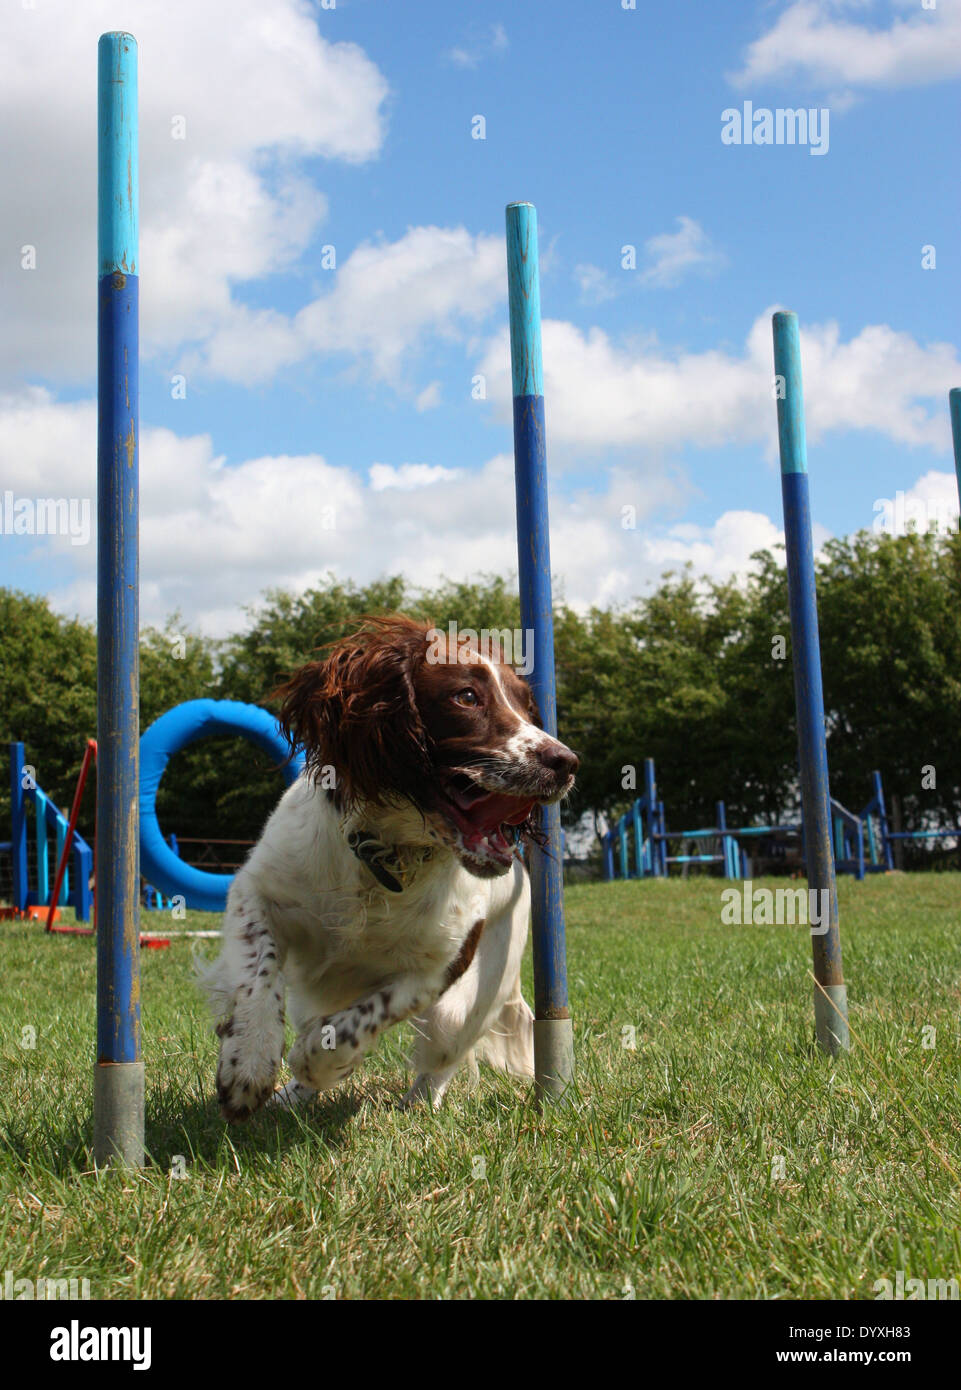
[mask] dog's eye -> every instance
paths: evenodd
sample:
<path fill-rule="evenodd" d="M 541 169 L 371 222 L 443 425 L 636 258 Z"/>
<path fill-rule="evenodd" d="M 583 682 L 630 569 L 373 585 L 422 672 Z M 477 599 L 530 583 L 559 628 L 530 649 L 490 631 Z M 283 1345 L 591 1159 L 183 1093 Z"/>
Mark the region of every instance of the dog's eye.
<path fill-rule="evenodd" d="M 480 703 L 479 699 L 473 688 L 466 687 L 455 694 L 453 698 L 458 703 L 467 706 L 475 707 Z"/>

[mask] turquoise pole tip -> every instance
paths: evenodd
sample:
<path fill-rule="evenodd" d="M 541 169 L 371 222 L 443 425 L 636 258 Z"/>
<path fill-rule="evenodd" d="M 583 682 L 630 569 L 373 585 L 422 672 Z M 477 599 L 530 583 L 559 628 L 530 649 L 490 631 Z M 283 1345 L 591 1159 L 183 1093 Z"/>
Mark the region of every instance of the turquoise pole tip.
<path fill-rule="evenodd" d="M 534 205 L 524 202 L 508 204 L 506 212 L 512 379 L 514 397 L 543 396 L 543 382 L 538 255 L 537 216 Z"/>
<path fill-rule="evenodd" d="M 777 312 L 773 317 L 774 353 L 777 394 L 777 414 L 782 474 L 807 473 L 807 454 L 798 321 L 796 314 L 789 312 Z"/>
<path fill-rule="evenodd" d="M 98 257 L 100 278 L 118 272 L 129 275 L 138 275 L 139 192 L 137 43 L 132 35 L 121 31 L 101 35 L 98 46 L 98 140 L 99 162 L 98 195 Z"/>

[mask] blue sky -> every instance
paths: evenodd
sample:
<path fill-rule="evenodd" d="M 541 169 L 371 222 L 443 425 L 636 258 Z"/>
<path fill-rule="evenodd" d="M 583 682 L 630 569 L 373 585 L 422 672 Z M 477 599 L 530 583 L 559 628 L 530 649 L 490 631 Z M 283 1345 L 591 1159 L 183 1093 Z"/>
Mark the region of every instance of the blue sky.
<path fill-rule="evenodd" d="M 7 248 L 37 247 L 34 271 L 8 256 L 3 292 L 8 333 L 0 359 L 0 493 L 94 498 L 95 50 L 100 31 L 128 27 L 141 43 L 143 618 L 156 622 L 178 607 L 187 625 L 223 634 L 267 586 L 306 587 L 328 571 L 358 580 L 401 570 L 419 582 L 514 568 L 503 206 L 522 197 L 539 208 L 554 570 L 573 603 L 625 601 L 683 562 L 722 578 L 781 532 L 769 322 L 774 307 L 794 308 L 802 322 L 814 515 L 819 539 L 873 525 L 877 500 L 903 492 L 930 508 L 957 509 L 946 391 L 961 382 L 957 343 L 959 201 L 949 148 L 958 126 L 961 4 L 852 0 L 622 7 L 620 0 L 514 0 L 513 4 L 338 0 L 333 11 L 305 0 L 106 3 L 38 0 L 36 10 L 8 7 L 0 20 L 0 104 L 15 195 L 1 211 Z M 48 594 L 60 610 L 93 615 L 95 548 L 60 537 L 0 535 L 0 583 Z M 723 112 L 743 105 L 827 111 L 827 147 L 722 143 Z M 636 269 L 622 269 L 623 247 L 636 247 Z M 323 269 L 321 248 L 334 247 L 337 269 Z M 635 531 L 620 522 L 626 505 L 638 510 Z M 471 399 L 476 375 L 486 379 L 486 400 Z M 922 268 L 923 247 L 934 247 L 935 269 Z"/>

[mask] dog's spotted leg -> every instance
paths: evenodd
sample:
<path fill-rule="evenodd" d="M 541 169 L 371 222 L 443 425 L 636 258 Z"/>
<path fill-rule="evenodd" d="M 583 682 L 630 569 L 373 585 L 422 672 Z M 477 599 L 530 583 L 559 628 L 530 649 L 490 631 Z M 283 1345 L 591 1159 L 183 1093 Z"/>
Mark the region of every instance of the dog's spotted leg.
<path fill-rule="evenodd" d="M 208 977 L 208 986 L 221 1005 L 222 1016 L 215 1029 L 221 1040 L 216 1087 L 223 1118 L 236 1122 L 246 1120 L 270 1099 L 281 1063 L 284 1041 L 284 987 L 278 948 L 270 928 L 265 909 L 255 894 L 236 883 L 231 892 L 223 927 L 224 941 L 223 953 Z"/>
<path fill-rule="evenodd" d="M 330 1089 L 349 1076 L 373 1047 L 384 1030 L 426 1009 L 444 990 L 444 978 L 439 974 L 436 979 L 426 979 L 422 976 L 399 977 L 361 999 L 348 1008 L 328 1016 L 314 1019 L 305 1025 L 292 1047 L 289 1058 L 290 1069 L 298 1082 L 315 1090 Z"/>

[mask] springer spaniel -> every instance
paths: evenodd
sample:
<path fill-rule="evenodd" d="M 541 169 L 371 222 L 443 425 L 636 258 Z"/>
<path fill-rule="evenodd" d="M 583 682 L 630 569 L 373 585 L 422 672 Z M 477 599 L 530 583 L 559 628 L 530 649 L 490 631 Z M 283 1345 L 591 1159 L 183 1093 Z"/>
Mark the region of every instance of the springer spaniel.
<path fill-rule="evenodd" d="M 531 689 L 512 667 L 469 641 L 456 641 L 402 615 L 370 619 L 335 645 L 326 660 L 304 665 L 282 689 L 281 724 L 291 744 L 305 748 L 306 772 L 285 793 L 229 891 L 221 956 L 203 972 L 221 1040 L 216 1092 L 225 1119 L 243 1121 L 270 1100 L 291 1105 L 338 1084 L 355 1070 L 386 1027 L 414 1019 L 416 1079 L 401 1104 L 424 1098 L 438 1108 L 455 1070 L 475 1056 L 514 1074 L 532 1075 L 532 1012 L 520 993 L 519 974 L 529 915 L 530 889 L 517 846 L 539 835 L 533 815 L 537 804 L 558 801 L 571 789 L 578 760 L 571 750 L 541 729 Z M 296 1038 L 288 1058 L 293 1079 L 275 1092 L 285 1040 L 285 991 Z"/>

